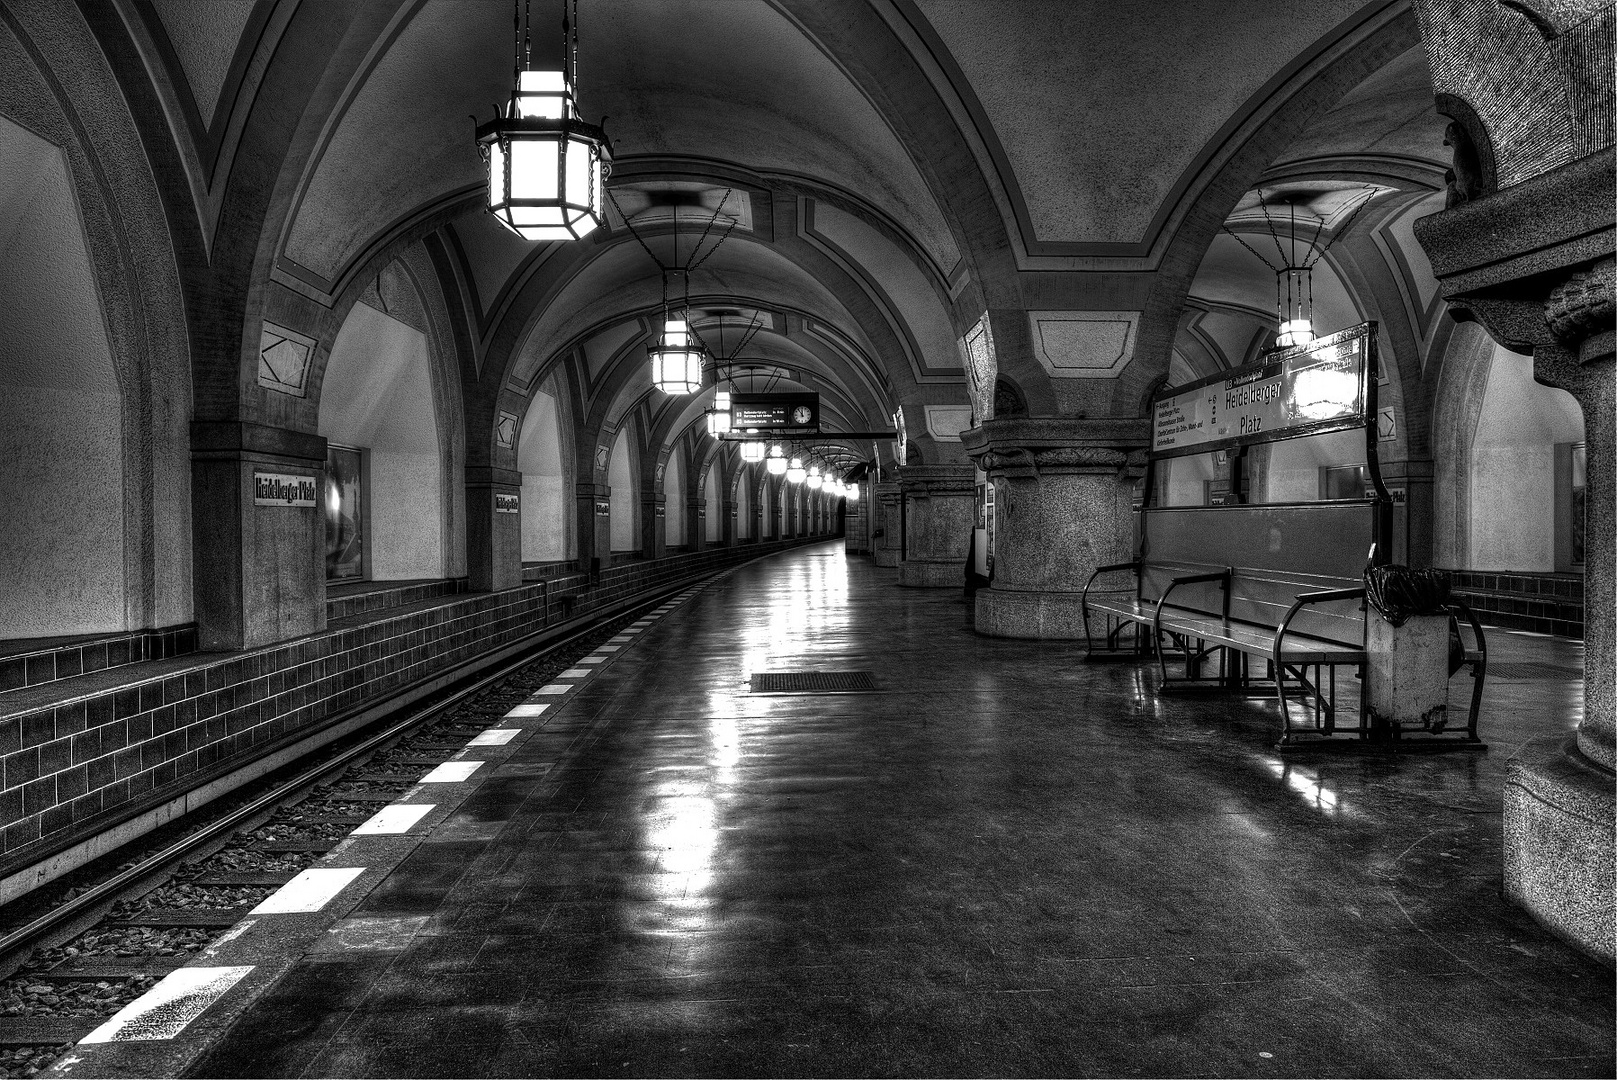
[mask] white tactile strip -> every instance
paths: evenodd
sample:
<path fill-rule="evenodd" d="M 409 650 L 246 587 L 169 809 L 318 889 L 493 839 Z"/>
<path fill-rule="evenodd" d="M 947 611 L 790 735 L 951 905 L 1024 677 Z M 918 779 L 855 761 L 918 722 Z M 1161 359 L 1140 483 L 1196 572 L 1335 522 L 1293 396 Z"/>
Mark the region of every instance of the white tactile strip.
<path fill-rule="evenodd" d="M 596 654 L 609 654 L 617 651 L 622 647 L 619 645 L 607 644 L 598 647 L 595 651 Z"/>
<path fill-rule="evenodd" d="M 191 1022 L 253 970 L 253 965 L 223 967 L 184 967 L 171 972 L 144 994 L 128 1004 L 103 1024 L 82 1039 L 81 1043 L 97 1043 L 165 1040 L 174 1038 Z"/>
<path fill-rule="evenodd" d="M 551 707 L 548 703 L 538 703 L 530 701 L 517 705 L 505 714 L 505 718 L 533 718 L 541 715 Z"/>
<path fill-rule="evenodd" d="M 419 783 L 455 783 L 467 781 L 483 765 L 482 761 L 449 761 L 439 765 L 422 777 Z"/>
<path fill-rule="evenodd" d="M 494 728 L 483 731 L 466 744 L 468 748 L 477 747 L 483 747 L 504 746 L 521 733 L 521 729 L 511 728 Z"/>
<path fill-rule="evenodd" d="M 424 816 L 435 808 L 435 804 L 421 803 L 402 804 L 396 803 L 384 807 L 350 833 L 355 836 L 404 834 L 421 821 Z"/>
<path fill-rule="evenodd" d="M 558 695 L 566 693 L 573 688 L 570 685 L 557 683 L 552 683 L 544 686 L 540 687 L 536 693 L 538 695 Z"/>
<path fill-rule="evenodd" d="M 585 668 L 569 668 L 557 674 L 556 678 L 565 679 L 578 679 L 587 677 L 594 673 L 590 670 Z"/>
<path fill-rule="evenodd" d="M 365 871 L 364 867 L 325 868 L 314 867 L 302 871 L 250 911 L 250 915 L 309 913 L 320 911 L 339 893 Z"/>

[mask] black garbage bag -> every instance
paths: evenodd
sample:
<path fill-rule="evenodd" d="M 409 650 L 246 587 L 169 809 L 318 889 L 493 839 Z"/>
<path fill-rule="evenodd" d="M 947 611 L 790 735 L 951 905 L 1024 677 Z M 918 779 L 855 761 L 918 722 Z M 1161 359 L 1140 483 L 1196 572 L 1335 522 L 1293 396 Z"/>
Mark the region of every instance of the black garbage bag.
<path fill-rule="evenodd" d="M 1393 626 L 1401 626 L 1408 618 L 1418 615 L 1447 615 L 1451 584 L 1450 576 L 1447 571 L 1430 568 L 1412 568 L 1402 565 L 1367 566 L 1364 574 L 1367 597 L 1372 607 Z"/>

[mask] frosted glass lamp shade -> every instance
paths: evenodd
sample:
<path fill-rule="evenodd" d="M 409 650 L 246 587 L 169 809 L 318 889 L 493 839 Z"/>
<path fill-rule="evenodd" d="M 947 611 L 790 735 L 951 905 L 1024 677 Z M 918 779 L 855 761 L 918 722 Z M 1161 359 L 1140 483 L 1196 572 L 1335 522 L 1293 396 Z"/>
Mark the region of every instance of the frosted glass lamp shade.
<path fill-rule="evenodd" d="M 604 182 L 610 171 L 611 150 L 603 130 L 576 118 L 571 89 L 561 71 L 522 71 L 505 115 L 478 128 L 477 138 L 487 160 L 489 210 L 503 225 L 526 239 L 538 241 L 579 239 L 592 233 L 603 221 Z"/>

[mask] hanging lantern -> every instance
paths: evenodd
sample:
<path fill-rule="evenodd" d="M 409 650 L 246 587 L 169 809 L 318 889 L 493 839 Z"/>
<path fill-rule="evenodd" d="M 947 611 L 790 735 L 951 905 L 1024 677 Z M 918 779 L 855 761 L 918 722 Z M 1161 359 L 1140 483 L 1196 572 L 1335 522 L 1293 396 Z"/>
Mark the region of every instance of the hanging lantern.
<path fill-rule="evenodd" d="M 811 489 L 820 489 L 824 481 L 817 466 L 811 466 L 805 480 L 807 486 Z"/>
<path fill-rule="evenodd" d="M 802 484 L 806 479 L 807 473 L 803 466 L 801 459 L 793 457 L 790 461 L 790 465 L 785 471 L 787 481 L 794 484 Z"/>
<path fill-rule="evenodd" d="M 660 344 L 648 346 L 653 385 L 666 394 L 688 394 L 698 392 L 702 387 L 704 351 L 698 346 L 692 344 L 689 326 L 685 319 L 671 316 L 666 319 Z"/>
<path fill-rule="evenodd" d="M 714 406 L 705 412 L 708 433 L 715 437 L 728 433 L 732 430 L 731 396 L 728 390 L 718 390 L 715 395 Z"/>
<path fill-rule="evenodd" d="M 576 114 L 575 93 L 577 42 L 575 0 L 572 18 L 563 24 L 565 57 L 562 70 L 523 69 L 531 49 L 525 19 L 518 40 L 518 69 L 505 113 L 477 128 L 476 139 L 488 168 L 488 209 L 503 225 L 529 241 L 575 240 L 591 234 L 603 221 L 604 182 L 610 173 L 612 153 L 604 128 L 581 121 Z"/>
<path fill-rule="evenodd" d="M 740 455 L 743 461 L 750 464 L 764 460 L 766 453 L 766 447 L 764 443 L 756 440 L 749 440 L 740 442 Z"/>
<path fill-rule="evenodd" d="M 846 486 L 845 497 L 850 503 L 858 503 L 860 495 L 860 488 L 859 484 L 855 483 Z"/>
<path fill-rule="evenodd" d="M 1279 331 L 1276 341 L 1277 347 L 1291 347 L 1307 345 L 1315 338 L 1311 323 L 1312 306 L 1311 267 L 1288 266 L 1277 272 L 1277 302 Z"/>
<path fill-rule="evenodd" d="M 781 446 L 777 444 L 770 447 L 768 451 L 768 456 L 765 463 L 767 472 L 772 475 L 782 475 L 787 471 L 788 465 Z"/>

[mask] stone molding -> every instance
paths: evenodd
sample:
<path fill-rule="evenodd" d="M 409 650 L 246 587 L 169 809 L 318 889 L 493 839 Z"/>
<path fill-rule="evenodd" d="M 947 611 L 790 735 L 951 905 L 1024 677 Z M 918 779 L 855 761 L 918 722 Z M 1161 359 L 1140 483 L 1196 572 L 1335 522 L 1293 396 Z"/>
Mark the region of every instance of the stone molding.
<path fill-rule="evenodd" d="M 1554 335 L 1563 342 L 1576 346 L 1602 334 L 1610 335 L 1617 320 L 1617 307 L 1614 303 L 1614 280 L 1617 276 L 1617 258 L 1608 257 L 1583 270 L 1574 272 L 1566 281 L 1552 289 L 1544 305 L 1546 322 Z"/>
<path fill-rule="evenodd" d="M 900 478 L 899 485 L 904 495 L 911 497 L 928 497 L 936 495 L 975 495 L 975 469 L 969 465 L 915 465 L 901 467 L 897 470 Z"/>
<path fill-rule="evenodd" d="M 1128 473 L 1143 470 L 1150 436 L 1148 419 L 1009 418 L 988 421 L 961 436 L 965 449 L 979 467 L 991 475 L 1033 477 L 1042 472 Z"/>

